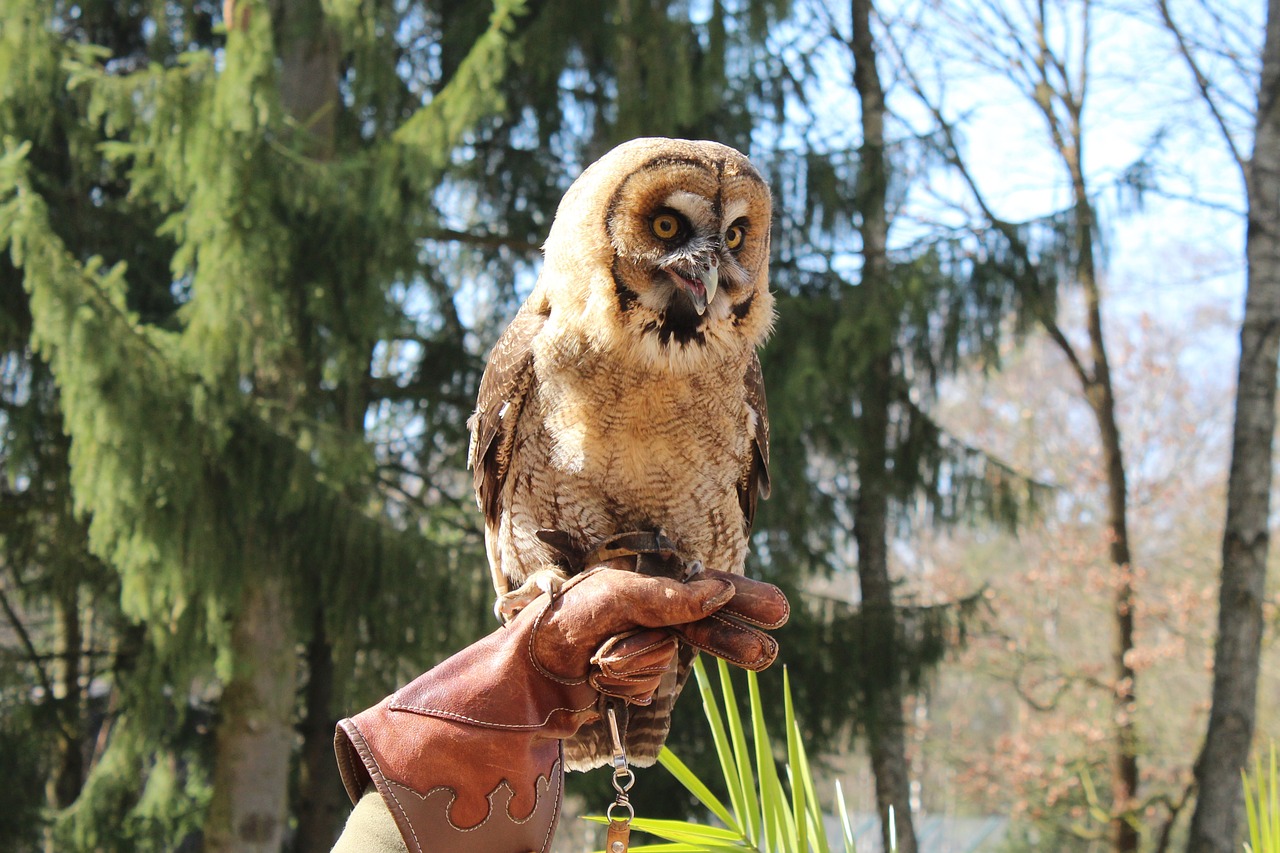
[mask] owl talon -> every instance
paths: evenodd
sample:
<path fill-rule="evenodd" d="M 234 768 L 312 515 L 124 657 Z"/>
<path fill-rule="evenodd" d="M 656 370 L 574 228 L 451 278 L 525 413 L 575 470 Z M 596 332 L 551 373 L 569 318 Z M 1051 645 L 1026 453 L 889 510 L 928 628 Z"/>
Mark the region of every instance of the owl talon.
<path fill-rule="evenodd" d="M 520 587 L 500 596 L 495 604 L 495 614 L 504 623 L 510 622 L 517 614 L 544 593 L 554 597 L 559 594 L 561 588 L 568 579 L 568 575 L 558 569 L 544 569 L 535 572 L 527 578 Z"/>

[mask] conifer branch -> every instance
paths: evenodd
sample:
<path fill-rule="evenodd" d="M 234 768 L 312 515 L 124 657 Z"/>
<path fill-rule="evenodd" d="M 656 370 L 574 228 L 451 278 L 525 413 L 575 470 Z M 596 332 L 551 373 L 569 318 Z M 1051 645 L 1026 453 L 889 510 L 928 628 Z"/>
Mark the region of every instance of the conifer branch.
<path fill-rule="evenodd" d="M 1019 470 L 1016 466 L 985 450 L 960 439 L 939 423 L 933 416 L 917 403 L 909 399 L 905 399 L 905 403 L 911 410 L 914 416 L 928 421 L 941 435 L 945 436 L 947 442 L 960 450 L 964 454 L 976 457 L 1006 473 L 1032 490 L 1053 490 L 1059 488 L 1059 485 L 1038 479 L 1032 475 Z"/>
<path fill-rule="evenodd" d="M 404 473 L 425 480 L 423 475 L 409 471 L 401 466 L 384 465 L 379 477 L 379 481 L 383 488 L 393 493 L 406 503 L 428 512 L 440 508 L 429 504 L 421 493 L 416 494 L 410 491 L 393 477 L 386 476 L 387 473 Z M 478 514 L 473 511 L 457 518 L 452 514 L 443 514 L 433 515 L 433 522 L 442 524 L 477 541 L 483 539 L 483 531 L 473 520 Z M 466 496 L 453 495 L 438 486 L 433 486 L 457 510 L 465 510 L 469 501 Z"/>
<path fill-rule="evenodd" d="M 1086 368 L 1072 344 L 1055 320 L 1045 314 L 1038 318 L 1050 338 L 1062 353 L 1080 382 L 1083 390 L 1088 394 L 1089 390 L 1095 383 L 1092 373 Z"/>

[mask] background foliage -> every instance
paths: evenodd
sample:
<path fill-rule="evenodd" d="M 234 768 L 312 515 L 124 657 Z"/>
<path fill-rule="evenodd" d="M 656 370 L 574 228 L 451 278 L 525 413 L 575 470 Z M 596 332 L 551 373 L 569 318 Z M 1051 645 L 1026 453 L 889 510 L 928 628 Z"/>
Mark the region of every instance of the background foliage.
<path fill-rule="evenodd" d="M 1190 769 L 1207 711 L 1243 241 L 1243 190 L 1221 167 L 1249 143 L 1261 72 L 1262 16 L 1248 4 L 1175 3 L 1222 112 L 1207 115 L 1152 4 L 886 2 L 858 29 L 859 6 L 802 0 L 237 0 L 0 0 L 0 762 L 12 782 L 0 824 L 0 848 L 18 850 L 216 850 L 235 801 L 233 746 L 241 722 L 270 707 L 280 814 L 273 849 L 327 850 L 347 808 L 330 757 L 333 724 L 492 627 L 481 536 L 465 467 L 465 426 L 487 350 L 532 284 L 558 198 L 581 169 L 617 142 L 644 134 L 718 139 L 750 153 L 775 190 L 772 273 L 780 320 L 763 355 L 772 417 L 774 498 L 761 506 L 749 571 L 786 588 L 797 616 L 780 637 L 809 754 L 820 779 L 841 779 L 855 810 L 923 822 L 933 815 L 1007 814 L 1009 849 L 1124 849 L 1108 836 L 1122 822 L 1152 851 L 1180 844 L 1195 791 Z M 1116 568 L 1095 405 L 1069 354 L 1091 352 L 1090 311 L 1100 299 L 1097 340 L 1106 344 L 1127 471 L 1132 558 Z M 716 769 L 697 703 L 684 701 L 671 745 L 704 779 Z M 646 774 L 633 798 L 642 815 L 690 817 L 697 807 L 673 779 Z M 878 789 L 867 755 L 893 731 L 902 743 L 902 790 Z M 1118 590 L 1130 592 L 1137 640 L 1119 656 L 1141 687 L 1116 669 L 1112 633 Z M 866 49 L 886 89 L 881 140 L 867 137 Z M 1108 767 L 1128 749 L 1142 771 L 1135 798 L 1116 793 Z M 1062 65 L 1037 64 L 1010 35 L 1037 25 Z M 1274 733 L 1275 659 L 1267 642 L 1259 728 Z M 1047 125 L 1078 129 L 1079 187 Z M 868 556 L 879 547 L 887 600 L 866 606 Z M 1096 241 L 1097 301 L 1081 278 L 1083 234 Z M 608 778 L 572 780 L 589 803 L 608 801 Z M 1072 114 L 1071 82 L 1089 79 L 1090 106 Z M 884 225 L 884 264 L 866 265 L 877 221 Z"/>

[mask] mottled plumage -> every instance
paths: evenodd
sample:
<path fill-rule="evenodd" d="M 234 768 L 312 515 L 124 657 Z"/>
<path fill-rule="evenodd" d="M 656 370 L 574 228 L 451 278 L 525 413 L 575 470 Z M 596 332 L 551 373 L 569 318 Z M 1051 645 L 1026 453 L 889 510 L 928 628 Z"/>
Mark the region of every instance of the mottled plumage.
<path fill-rule="evenodd" d="M 509 614 L 543 587 L 553 587 L 563 573 L 538 531 L 564 531 L 581 554 L 613 535 L 631 531 L 659 531 L 674 541 L 681 557 L 718 569 L 742 573 L 758 494 L 768 496 L 768 419 L 757 351 L 772 327 L 774 307 L 768 284 L 770 202 L 768 188 L 744 156 L 718 143 L 642 138 L 617 147 L 585 171 L 564 195 L 545 247 L 545 265 L 536 287 L 490 355 L 473 418 L 470 457 L 499 607 Z M 652 762 L 667 734 L 670 710 L 693 655 L 686 651 L 652 705 L 633 710 L 627 736 L 629 756 L 639 765 Z M 567 767 L 582 769 L 606 763 L 610 750 L 602 726 L 589 726 L 565 746 Z"/>

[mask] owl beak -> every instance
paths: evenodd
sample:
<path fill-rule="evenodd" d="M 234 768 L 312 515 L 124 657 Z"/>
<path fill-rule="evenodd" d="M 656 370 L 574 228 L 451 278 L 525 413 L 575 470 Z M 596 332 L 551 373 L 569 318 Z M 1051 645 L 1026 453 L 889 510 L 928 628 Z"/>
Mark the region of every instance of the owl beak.
<path fill-rule="evenodd" d="M 704 314 L 709 303 L 714 299 L 718 286 L 718 262 L 713 258 L 707 267 L 698 271 L 698 279 L 702 286 L 701 291 L 691 291 L 694 306 L 699 316 Z"/>
<path fill-rule="evenodd" d="M 713 256 L 704 264 L 697 266 L 690 272 L 682 272 L 670 266 L 663 265 L 665 270 L 679 287 L 686 292 L 696 312 L 700 317 L 704 314 L 709 304 L 714 298 L 718 288 L 718 259 Z"/>

